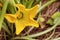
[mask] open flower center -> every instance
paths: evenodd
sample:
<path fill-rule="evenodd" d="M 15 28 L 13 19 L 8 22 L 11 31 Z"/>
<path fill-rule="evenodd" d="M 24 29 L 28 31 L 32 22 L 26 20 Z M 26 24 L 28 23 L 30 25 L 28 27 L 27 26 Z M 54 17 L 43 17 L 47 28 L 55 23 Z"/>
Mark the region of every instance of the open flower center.
<path fill-rule="evenodd" d="M 23 18 L 23 13 L 21 11 L 20 13 L 17 17 L 18 21 L 19 20 Z"/>

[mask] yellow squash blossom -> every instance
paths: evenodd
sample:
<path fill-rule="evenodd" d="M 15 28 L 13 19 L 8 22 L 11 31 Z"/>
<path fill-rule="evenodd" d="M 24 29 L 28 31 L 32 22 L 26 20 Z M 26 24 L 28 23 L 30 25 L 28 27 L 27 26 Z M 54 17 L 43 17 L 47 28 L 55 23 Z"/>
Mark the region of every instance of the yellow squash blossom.
<path fill-rule="evenodd" d="M 26 26 L 30 26 L 39 27 L 38 23 L 33 19 L 36 15 L 36 13 L 38 9 L 38 5 L 37 5 L 32 8 L 28 9 L 24 8 L 26 7 L 20 4 L 16 4 L 16 6 L 18 9 L 18 11 L 14 14 L 6 14 L 5 17 L 10 23 L 15 23 L 16 31 L 17 36 L 20 32 L 21 34 L 21 30 L 22 32 L 23 30 Z"/>

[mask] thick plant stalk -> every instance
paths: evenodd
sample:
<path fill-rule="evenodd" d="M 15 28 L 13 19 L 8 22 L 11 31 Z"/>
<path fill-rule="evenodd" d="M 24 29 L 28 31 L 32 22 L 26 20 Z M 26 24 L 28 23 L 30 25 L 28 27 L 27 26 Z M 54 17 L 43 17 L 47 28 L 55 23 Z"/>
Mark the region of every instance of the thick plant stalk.
<path fill-rule="evenodd" d="M 5 15 L 8 3 L 9 0 L 6 0 L 3 5 L 2 8 L 2 10 L 0 14 L 1 14 L 0 17 L 0 31 L 1 29 L 4 18 L 4 14 Z"/>

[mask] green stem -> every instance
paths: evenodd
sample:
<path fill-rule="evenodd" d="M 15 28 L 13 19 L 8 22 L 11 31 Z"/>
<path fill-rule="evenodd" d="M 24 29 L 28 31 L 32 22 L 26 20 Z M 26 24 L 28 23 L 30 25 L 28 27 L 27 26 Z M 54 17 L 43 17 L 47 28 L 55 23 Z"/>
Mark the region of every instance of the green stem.
<path fill-rule="evenodd" d="M 10 0 L 10 3 L 14 5 L 15 5 L 15 1 L 14 0 Z"/>
<path fill-rule="evenodd" d="M 57 25 L 56 23 L 54 26 L 42 32 L 36 34 L 25 36 L 26 37 L 35 37 L 45 34 L 54 29 Z"/>
<path fill-rule="evenodd" d="M 57 0 L 52 0 L 46 3 L 38 9 L 37 13 L 38 13 L 46 7 L 56 1 Z"/>
<path fill-rule="evenodd" d="M 1 14 L 0 19 L 0 31 L 1 29 L 4 18 L 6 11 L 9 0 L 6 0 L 3 5 Z"/>
<path fill-rule="evenodd" d="M 15 39 L 22 39 L 31 40 L 35 40 L 37 39 L 33 39 L 28 37 L 15 37 L 11 39 L 17 40 Z"/>

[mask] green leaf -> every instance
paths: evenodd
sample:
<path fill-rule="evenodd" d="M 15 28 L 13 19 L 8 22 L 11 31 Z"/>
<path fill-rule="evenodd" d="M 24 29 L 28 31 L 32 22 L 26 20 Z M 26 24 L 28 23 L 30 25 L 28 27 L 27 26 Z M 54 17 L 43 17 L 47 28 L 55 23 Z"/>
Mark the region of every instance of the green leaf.
<path fill-rule="evenodd" d="M 58 20 L 60 20 L 60 12 L 55 12 L 52 16 L 47 22 L 47 24 L 48 24 L 52 25 L 57 23 Z M 58 26 L 60 24 L 59 22 Z M 53 19 L 53 20 L 52 21 L 52 19 Z"/>
<path fill-rule="evenodd" d="M 13 5 L 15 5 L 15 1 L 14 0 L 10 0 L 8 5 L 7 10 L 9 13 L 13 13 L 13 14 L 17 11 L 15 6 Z"/>
<path fill-rule="evenodd" d="M 60 21 L 60 17 L 56 17 L 58 18 L 55 18 L 53 23 L 56 24 L 58 20 L 59 21 Z M 59 26 L 60 24 L 60 23 L 58 24 Z"/>
<path fill-rule="evenodd" d="M 53 20 L 51 19 L 50 18 L 47 22 L 47 24 L 53 25 Z"/>
<path fill-rule="evenodd" d="M 39 4 L 41 0 L 33 0 L 35 1 L 33 5 L 34 6 L 37 4 Z"/>
<path fill-rule="evenodd" d="M 54 19 L 54 22 L 52 23 L 56 24 L 58 20 L 59 22 L 60 18 L 60 12 L 57 12 L 52 15 L 52 19 Z M 59 26 L 60 24 L 60 23 L 58 24 Z"/>
<path fill-rule="evenodd" d="M 52 17 L 53 19 L 57 19 L 55 18 L 60 17 L 60 12 L 57 12 L 53 14 Z"/>
<path fill-rule="evenodd" d="M 26 8 L 31 8 L 34 1 L 35 0 L 29 0 L 27 3 Z"/>

